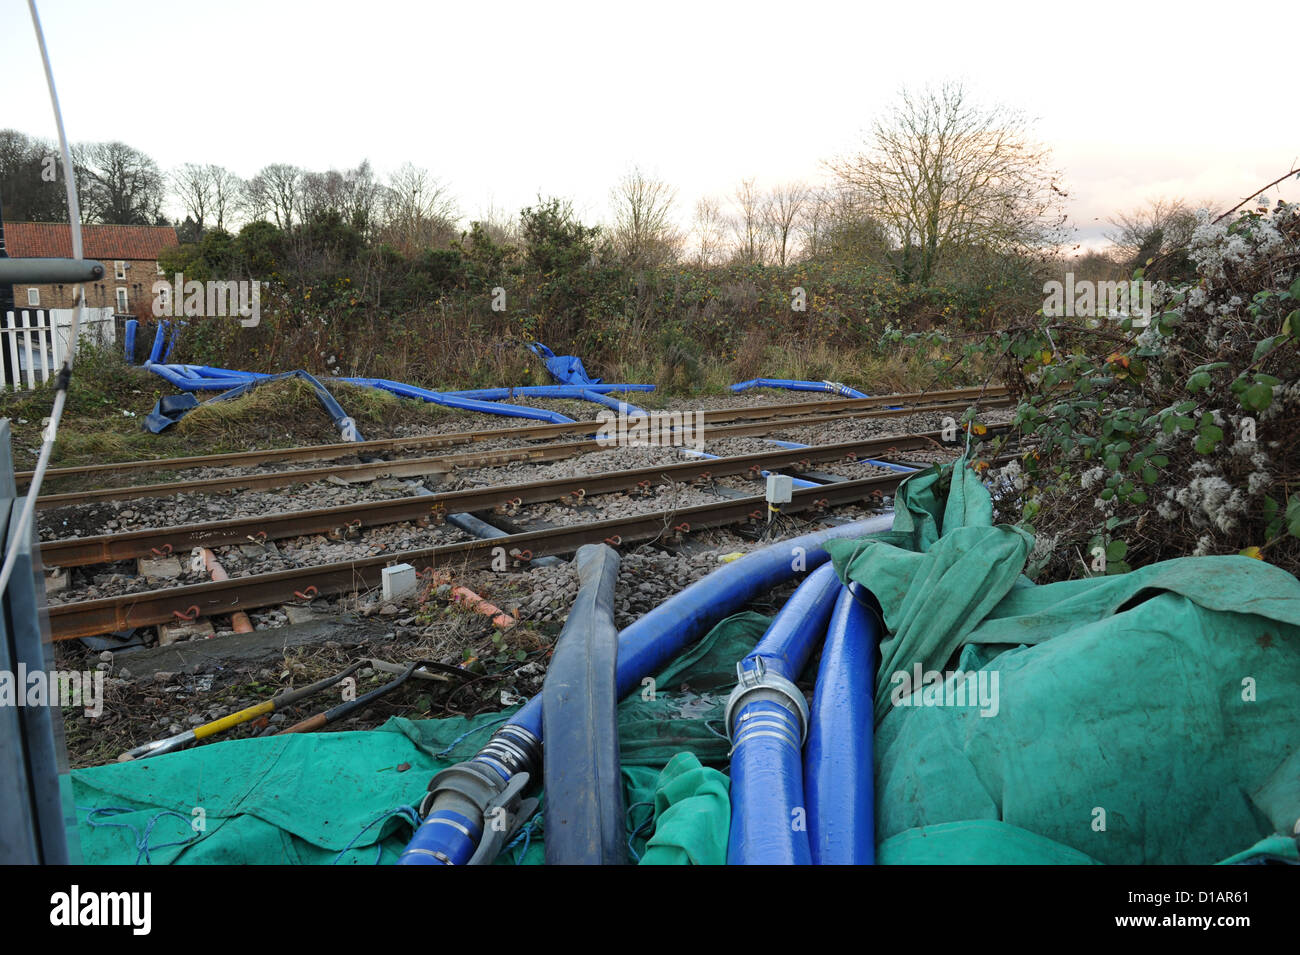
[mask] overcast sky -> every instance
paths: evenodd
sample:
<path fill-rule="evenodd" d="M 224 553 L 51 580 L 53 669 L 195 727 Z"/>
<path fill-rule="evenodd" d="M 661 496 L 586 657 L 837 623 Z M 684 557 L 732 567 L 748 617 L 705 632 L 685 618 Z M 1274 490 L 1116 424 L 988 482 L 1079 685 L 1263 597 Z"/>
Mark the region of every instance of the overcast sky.
<path fill-rule="evenodd" d="M 70 140 L 123 140 L 153 156 L 165 170 L 187 161 L 219 163 L 246 177 L 268 162 L 287 162 L 314 169 L 351 167 L 367 158 L 382 176 L 409 159 L 449 183 L 467 220 L 492 208 L 515 211 L 541 194 L 570 197 L 590 222 L 606 218 L 610 188 L 634 163 L 674 185 L 684 223 L 697 197 L 730 195 L 739 180 L 752 176 L 762 184 L 824 177 L 821 161 L 855 147 L 871 120 L 894 100 L 900 87 L 960 79 L 983 101 L 1023 108 L 1065 177 L 1071 217 L 1085 243 L 1101 235 L 1107 216 L 1160 196 L 1231 204 L 1293 166 L 1300 154 L 1294 87 L 1298 17 L 1293 3 L 1240 1 L 1220 5 L 1141 3 L 867 3 L 562 2 L 285 2 L 281 0 L 44 0 L 39 4 Z M 25 0 L 0 0 L 0 60 L 4 65 L 0 126 L 52 138 L 54 127 Z M 1300 198 L 1295 181 L 1273 197 Z"/>

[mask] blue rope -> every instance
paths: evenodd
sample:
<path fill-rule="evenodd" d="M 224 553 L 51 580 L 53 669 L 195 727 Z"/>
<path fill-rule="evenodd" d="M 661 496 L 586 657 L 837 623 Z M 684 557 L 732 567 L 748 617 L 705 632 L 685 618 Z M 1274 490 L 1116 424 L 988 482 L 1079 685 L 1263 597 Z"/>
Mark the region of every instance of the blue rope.
<path fill-rule="evenodd" d="M 174 810 L 163 810 L 154 815 L 145 827 L 143 833 L 128 823 L 96 821 L 96 814 L 110 814 L 114 816 L 142 811 L 125 807 L 86 807 L 78 806 L 77 810 L 87 812 L 86 823 L 93 828 L 105 827 L 129 829 L 134 838 L 134 845 L 137 850 L 136 866 L 143 860 L 144 864 L 152 865 L 151 851 L 160 849 L 187 845 L 202 834 L 191 830 L 191 835 L 183 840 L 155 845 L 149 845 L 154 827 L 163 816 L 175 816 L 183 821 L 187 829 L 192 829 L 192 818 Z"/>
<path fill-rule="evenodd" d="M 420 816 L 414 807 L 407 805 L 403 805 L 382 813 L 375 819 L 361 830 L 335 857 L 330 865 L 337 865 L 345 854 L 374 826 L 384 822 L 393 817 L 398 816 L 410 823 L 413 829 L 418 829 L 421 823 Z M 378 865 L 382 858 L 383 849 L 382 842 L 376 842 L 377 856 L 373 864 Z"/>
<path fill-rule="evenodd" d="M 542 821 L 543 815 L 540 806 L 533 817 L 524 825 L 514 839 L 508 843 L 503 851 L 508 851 L 516 847 L 522 842 L 522 848 L 514 854 L 514 861 L 516 865 L 521 865 L 530 845 L 533 831 Z"/>
<path fill-rule="evenodd" d="M 439 759 L 449 756 L 458 744 L 470 736 L 485 729 L 498 725 L 507 721 L 510 717 L 502 717 L 502 718 L 479 726 L 469 730 L 456 738 L 443 750 L 434 754 L 434 757 Z"/>

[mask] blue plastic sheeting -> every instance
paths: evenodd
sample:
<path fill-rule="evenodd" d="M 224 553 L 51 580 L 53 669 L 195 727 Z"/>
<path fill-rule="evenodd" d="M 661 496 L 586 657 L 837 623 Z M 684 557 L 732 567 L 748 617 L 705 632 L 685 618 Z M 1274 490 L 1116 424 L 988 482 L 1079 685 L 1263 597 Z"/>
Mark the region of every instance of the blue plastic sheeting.
<path fill-rule="evenodd" d="M 866 398 L 871 396 L 836 382 L 824 381 L 818 382 L 797 380 L 758 378 L 730 385 L 730 391 L 739 392 L 759 387 L 778 388 L 800 391 L 810 391 L 830 393 L 851 398 Z"/>
<path fill-rule="evenodd" d="M 296 377 L 308 382 L 345 441 L 353 442 L 364 440 L 351 417 L 347 415 L 334 397 L 319 380 L 304 370 L 297 370 L 276 375 L 247 380 L 211 399 L 206 403 L 219 402 L 238 398 L 254 388 L 266 383 Z M 145 428 L 154 434 L 159 433 L 178 421 L 200 404 L 192 394 L 167 396 L 160 400 L 145 420 Z M 178 373 L 178 379 L 192 383 L 198 379 L 181 379 Z M 147 365 L 152 371 L 164 366 Z"/>
<path fill-rule="evenodd" d="M 543 360 L 549 373 L 558 383 L 576 385 L 593 385 L 602 383 L 600 378 L 590 378 L 580 358 L 573 356 L 556 356 L 546 345 L 539 343 L 532 343 L 528 347 Z"/>

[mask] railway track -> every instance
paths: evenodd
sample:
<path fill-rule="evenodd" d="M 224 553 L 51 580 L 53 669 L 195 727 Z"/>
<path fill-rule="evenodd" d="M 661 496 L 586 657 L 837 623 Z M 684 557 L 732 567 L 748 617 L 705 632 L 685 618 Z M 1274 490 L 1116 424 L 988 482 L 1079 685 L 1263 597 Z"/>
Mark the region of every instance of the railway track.
<path fill-rule="evenodd" d="M 310 566 L 271 573 L 50 606 L 51 638 L 57 641 L 206 616 L 222 616 L 276 604 L 290 603 L 378 587 L 383 568 L 394 563 L 462 569 L 488 566 L 501 553 L 525 559 L 570 553 L 584 544 L 606 541 L 618 545 L 687 534 L 692 531 L 762 521 L 767 507 L 763 494 L 626 517 L 412 550 L 394 552 L 337 563 Z M 859 504 L 893 491 L 907 474 L 893 473 L 795 491 L 783 513 L 821 512 L 836 506 Z"/>
<path fill-rule="evenodd" d="M 548 440 L 573 434 L 588 435 L 601 426 L 598 420 L 557 424 L 537 423 L 515 427 L 290 448 L 171 458 L 148 459 L 127 462 L 48 469 L 45 478 L 46 483 L 77 477 L 102 477 L 116 474 L 221 467 L 244 467 L 291 461 L 330 460 L 345 457 L 457 446 L 499 440 Z M 749 406 L 740 408 L 704 410 L 703 419 L 706 424 L 735 421 L 807 416 L 812 409 L 819 413 L 879 410 L 883 416 L 893 413 L 911 414 L 924 412 L 929 407 L 974 400 L 989 404 L 1007 398 L 1007 390 L 1001 386 L 965 388 L 878 396 L 861 399 L 845 398 Z M 32 471 L 16 472 L 15 479 L 21 488 L 31 481 Z M 901 413 L 888 410 L 895 405 L 903 406 Z"/>
<path fill-rule="evenodd" d="M 489 467 L 520 462 L 538 463 L 561 460 L 608 447 L 595 439 L 582 440 L 491 451 L 467 452 L 385 461 L 377 461 L 236 475 L 147 485 L 132 485 L 41 495 L 36 508 L 43 509 L 96 502 L 170 496 L 179 493 L 208 493 L 236 489 L 267 489 L 307 483 L 332 477 L 347 481 L 366 481 L 386 478 L 419 477 L 449 473 L 457 469 Z M 873 408 L 756 421 L 710 427 L 707 434 L 711 439 L 763 435 L 773 431 L 827 424 L 864 417 L 897 417 L 901 413 L 892 410 Z M 970 406 L 968 400 L 912 407 L 901 412 L 906 415 L 956 413 Z M 979 403 L 979 407 L 1000 407 L 1010 402 L 1001 397 Z M 587 428 L 598 426 L 588 422 Z"/>
<path fill-rule="evenodd" d="M 323 534 L 341 540 L 363 529 L 407 522 L 428 526 L 455 512 L 495 511 L 529 505 L 674 486 L 713 488 L 716 479 L 773 471 L 809 471 L 814 464 L 907 456 L 905 452 L 945 448 L 940 431 L 929 431 L 652 466 L 183 525 L 44 542 L 40 551 L 45 564 L 69 568 L 210 548 Z M 736 489 L 718 488 L 728 495 L 715 502 L 510 534 L 501 538 L 434 545 L 215 581 L 175 586 L 52 605 L 49 610 L 53 640 L 62 640 L 313 599 L 376 588 L 384 567 L 397 563 L 463 570 L 487 565 L 505 552 L 525 563 L 534 558 L 570 553 L 587 542 L 640 543 L 684 536 L 694 530 L 763 522 L 767 506 L 762 494 L 736 497 Z M 57 476 L 221 466 L 244 467 L 288 460 L 326 460 L 342 456 L 466 445 L 505 438 L 546 440 L 577 433 L 583 438 L 540 445 L 334 465 L 45 495 L 38 500 L 39 508 L 245 488 L 260 489 L 304 484 L 330 477 L 363 481 L 389 477 L 421 477 L 519 462 L 555 461 L 610 447 L 589 437 L 599 422 L 573 422 L 239 454 L 129 462 L 107 468 L 62 468 Z M 704 411 L 710 439 L 750 436 L 859 418 L 961 412 L 973 402 L 990 408 L 1010 403 L 1003 390 L 958 389 L 949 391 Z M 832 483 L 796 491 L 785 513 L 825 512 L 836 507 L 865 504 L 892 492 L 907 475 L 899 472 L 858 478 L 824 475 Z"/>
<path fill-rule="evenodd" d="M 915 449 L 942 447 L 940 431 L 840 443 L 684 462 L 633 469 L 384 500 L 157 529 L 49 541 L 41 544 L 41 557 L 45 564 L 66 567 L 113 562 L 154 555 L 161 551 L 178 552 L 196 546 L 214 547 L 258 540 L 273 540 L 409 521 L 438 520 L 443 514 L 499 508 L 510 503 L 522 505 L 631 490 L 661 484 L 695 483 L 713 478 L 810 465 L 814 463 L 874 458 Z"/>

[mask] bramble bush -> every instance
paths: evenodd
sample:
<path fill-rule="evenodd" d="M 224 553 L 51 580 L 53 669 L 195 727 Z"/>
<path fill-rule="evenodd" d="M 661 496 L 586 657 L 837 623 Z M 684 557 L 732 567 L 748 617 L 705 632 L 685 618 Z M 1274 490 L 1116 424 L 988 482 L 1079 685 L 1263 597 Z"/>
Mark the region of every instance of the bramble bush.
<path fill-rule="evenodd" d="M 1265 559 L 1294 573 L 1300 570 L 1300 445 L 1296 431 L 1300 394 L 1300 210 L 1282 203 L 1270 213 L 1244 213 L 1217 222 L 1202 213 L 1185 252 L 1196 268 L 1196 280 L 1177 284 L 1155 283 L 1150 321 L 1127 315 L 1096 320 L 1044 318 L 1016 323 L 979 341 L 944 339 L 959 361 L 978 355 L 996 360 L 1017 401 L 1012 432 L 987 438 L 980 453 L 988 461 L 1018 440 L 1026 448 L 1014 461 L 993 471 L 1000 520 L 1027 524 L 1039 537 L 1029 565 L 1031 574 L 1054 579 L 1124 571 L 1136 564 L 1189 555 L 1242 554 Z"/>

